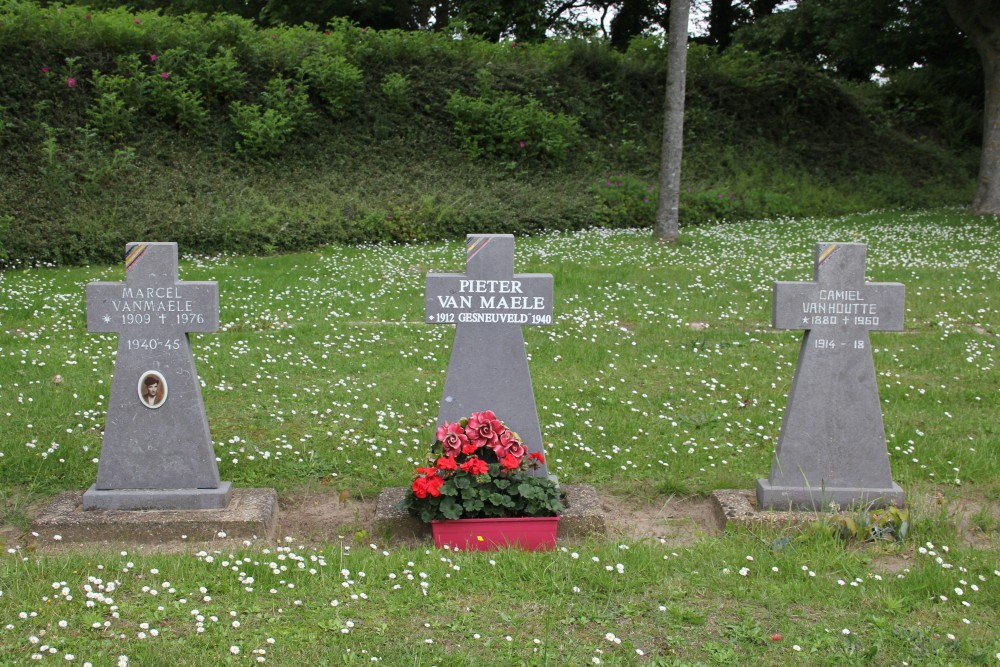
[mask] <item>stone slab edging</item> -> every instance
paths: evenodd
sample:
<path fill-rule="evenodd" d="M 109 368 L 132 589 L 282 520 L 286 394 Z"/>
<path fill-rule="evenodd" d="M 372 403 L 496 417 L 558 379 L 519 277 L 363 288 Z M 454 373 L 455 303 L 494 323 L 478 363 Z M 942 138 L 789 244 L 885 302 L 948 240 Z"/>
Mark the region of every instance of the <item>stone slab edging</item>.
<path fill-rule="evenodd" d="M 756 492 L 752 490 L 739 490 L 728 489 L 712 491 L 709 498 L 717 526 L 724 531 L 728 525 L 745 526 L 759 526 L 766 525 L 782 527 L 801 526 L 817 520 L 830 513 L 805 510 L 797 511 L 758 510 Z"/>
<path fill-rule="evenodd" d="M 58 495 L 31 524 L 33 542 L 37 548 L 66 548 L 75 546 L 126 545 L 192 545 L 273 541 L 276 532 L 278 511 L 277 492 L 269 488 L 234 488 L 227 508 L 194 510 L 83 510 L 83 491 L 69 491 Z"/>

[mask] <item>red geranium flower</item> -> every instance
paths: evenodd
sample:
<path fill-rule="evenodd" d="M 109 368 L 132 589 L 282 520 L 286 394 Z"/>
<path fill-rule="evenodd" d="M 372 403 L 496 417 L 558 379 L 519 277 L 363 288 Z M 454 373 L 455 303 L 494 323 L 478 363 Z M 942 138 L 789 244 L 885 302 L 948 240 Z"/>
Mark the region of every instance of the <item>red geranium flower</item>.
<path fill-rule="evenodd" d="M 528 459 L 534 459 L 538 461 L 542 464 L 546 463 L 544 455 L 540 452 L 533 452 L 528 455 Z"/>
<path fill-rule="evenodd" d="M 439 457 L 436 462 L 436 466 L 438 470 L 456 470 L 459 468 L 454 457 Z"/>
<path fill-rule="evenodd" d="M 488 474 L 489 471 L 487 463 L 477 457 L 473 456 L 460 466 L 462 470 L 473 475 L 477 475 Z"/>
<path fill-rule="evenodd" d="M 427 493 L 433 497 L 438 497 L 441 495 L 440 488 L 444 483 L 444 479 L 436 475 L 427 478 Z"/>
<path fill-rule="evenodd" d="M 501 462 L 504 468 L 510 470 L 517 469 L 520 464 L 520 460 L 512 455 L 508 454 L 503 458 Z"/>

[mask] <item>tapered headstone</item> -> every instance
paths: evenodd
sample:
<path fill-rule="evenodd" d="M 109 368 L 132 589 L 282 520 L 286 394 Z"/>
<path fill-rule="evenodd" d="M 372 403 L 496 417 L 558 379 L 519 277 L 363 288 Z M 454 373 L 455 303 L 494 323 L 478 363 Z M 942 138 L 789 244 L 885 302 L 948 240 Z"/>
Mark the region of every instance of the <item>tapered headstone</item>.
<path fill-rule="evenodd" d="M 514 237 L 510 235 L 468 235 L 467 240 L 466 274 L 428 274 L 426 280 L 426 322 L 431 323 L 455 323 L 457 327 L 438 417 L 438 426 L 446 422 L 454 422 L 475 412 L 491 410 L 512 430 L 520 436 L 528 451 L 544 453 L 542 439 L 521 327 L 525 325 L 549 325 L 552 320 L 553 280 L 551 274 L 514 274 Z M 547 475 L 547 468 L 543 464 L 534 474 Z"/>
<path fill-rule="evenodd" d="M 87 321 L 89 331 L 120 333 L 113 380 L 96 483 L 84 494 L 84 509 L 219 509 L 227 506 L 231 495 L 231 483 L 220 481 L 188 333 L 217 331 L 219 322 L 218 286 L 215 282 L 179 282 L 176 243 L 129 243 L 126 249 L 126 282 L 87 284 Z"/>
<path fill-rule="evenodd" d="M 873 330 L 903 330 L 905 289 L 901 283 L 865 283 L 866 245 L 858 243 L 819 243 L 816 247 L 814 283 L 775 282 L 773 293 L 773 326 L 780 329 L 805 329 L 803 340 L 769 478 L 758 480 L 757 493 L 759 509 L 824 509 L 832 503 L 845 507 L 859 504 L 879 506 L 904 504 L 904 491 L 892 480 L 876 379 L 868 331 Z"/>

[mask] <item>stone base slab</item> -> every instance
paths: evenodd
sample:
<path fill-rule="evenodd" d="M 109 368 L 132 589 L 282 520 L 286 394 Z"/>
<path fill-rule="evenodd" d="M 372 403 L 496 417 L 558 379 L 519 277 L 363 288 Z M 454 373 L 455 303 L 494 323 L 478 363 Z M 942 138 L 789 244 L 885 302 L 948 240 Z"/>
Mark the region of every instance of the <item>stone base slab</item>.
<path fill-rule="evenodd" d="M 564 495 L 566 509 L 560 517 L 558 527 L 557 540 L 578 540 L 593 537 L 606 537 L 607 528 L 602 508 L 595 487 L 588 485 L 561 485 L 560 489 Z M 410 489 L 403 487 L 384 488 L 378 498 L 373 529 L 376 536 L 385 536 L 394 540 L 423 541 L 431 539 L 431 526 L 410 515 L 405 511 L 395 507 L 405 498 Z"/>
<path fill-rule="evenodd" d="M 103 490 L 97 489 L 96 484 L 91 486 L 83 495 L 83 510 L 200 510 L 223 509 L 228 507 L 232 498 L 232 487 L 230 482 L 221 482 L 217 489 L 125 489 Z"/>
<path fill-rule="evenodd" d="M 903 507 L 905 503 L 905 493 L 898 484 L 893 483 L 890 488 L 879 489 L 840 487 L 813 488 L 799 487 L 773 486 L 768 479 L 759 479 L 757 485 L 757 506 L 763 509 L 771 509 L 785 511 L 829 511 L 832 505 L 836 505 L 836 510 L 863 507 L 877 508 L 892 505 Z"/>
<path fill-rule="evenodd" d="M 756 493 L 751 490 L 716 490 L 709 496 L 714 516 L 719 529 L 724 530 L 728 525 L 741 526 L 759 526 L 764 525 L 786 527 L 806 525 L 831 514 L 829 506 L 820 511 L 803 510 L 799 511 L 783 511 L 763 509 L 759 507 Z"/>
<path fill-rule="evenodd" d="M 231 499 L 227 507 L 219 509 L 179 510 L 127 510 L 109 509 L 83 510 L 83 493 L 76 491 L 63 492 L 37 516 L 30 526 L 37 546 L 102 545 L 182 545 L 204 543 L 227 543 L 266 540 L 273 540 L 276 529 L 278 505 L 276 490 L 263 488 L 231 489 Z"/>

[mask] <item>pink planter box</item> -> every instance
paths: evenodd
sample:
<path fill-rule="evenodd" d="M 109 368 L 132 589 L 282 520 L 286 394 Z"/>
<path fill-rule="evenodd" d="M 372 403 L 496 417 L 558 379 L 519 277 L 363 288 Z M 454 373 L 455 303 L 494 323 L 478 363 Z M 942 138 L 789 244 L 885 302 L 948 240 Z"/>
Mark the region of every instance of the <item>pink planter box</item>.
<path fill-rule="evenodd" d="M 489 551 L 510 546 L 532 551 L 539 550 L 549 550 L 554 549 L 559 517 L 495 518 L 444 520 L 432 520 L 432 528 L 435 544 L 439 549 L 447 546 L 453 549 Z"/>

